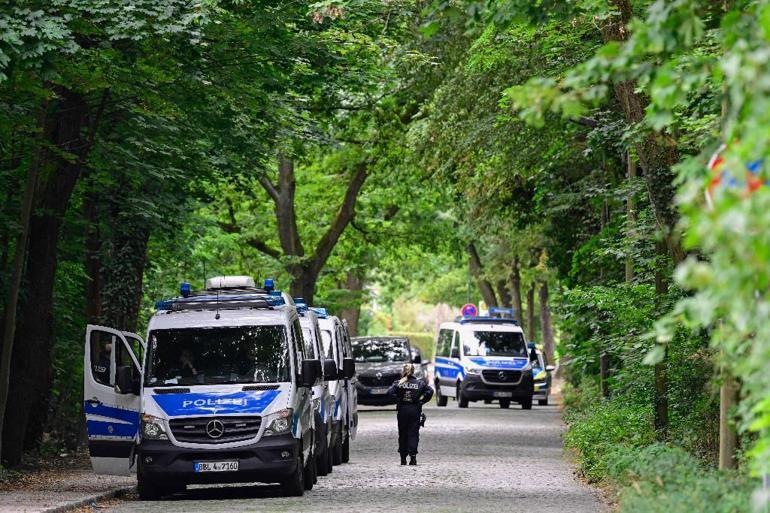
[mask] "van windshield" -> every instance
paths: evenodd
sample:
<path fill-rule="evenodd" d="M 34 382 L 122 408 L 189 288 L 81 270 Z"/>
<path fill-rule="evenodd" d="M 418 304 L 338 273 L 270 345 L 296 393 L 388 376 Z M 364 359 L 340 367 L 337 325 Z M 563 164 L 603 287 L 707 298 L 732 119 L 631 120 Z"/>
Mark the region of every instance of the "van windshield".
<path fill-rule="evenodd" d="M 409 350 L 405 340 L 391 339 L 380 339 L 373 338 L 365 339 L 353 340 L 353 354 L 356 362 L 408 362 L 411 360 Z"/>
<path fill-rule="evenodd" d="M 523 334 L 517 332 L 495 331 L 472 331 L 472 337 L 467 337 L 463 342 L 463 351 L 466 356 L 493 356 L 516 357 L 528 357 L 527 349 Z"/>
<path fill-rule="evenodd" d="M 208 384 L 232 384 L 285 382 L 290 381 L 289 358 L 289 348 L 285 326 L 267 326 L 216 327 L 155 330 L 150 333 L 148 344 L 147 365 L 145 373 L 145 386 L 162 386 Z"/>

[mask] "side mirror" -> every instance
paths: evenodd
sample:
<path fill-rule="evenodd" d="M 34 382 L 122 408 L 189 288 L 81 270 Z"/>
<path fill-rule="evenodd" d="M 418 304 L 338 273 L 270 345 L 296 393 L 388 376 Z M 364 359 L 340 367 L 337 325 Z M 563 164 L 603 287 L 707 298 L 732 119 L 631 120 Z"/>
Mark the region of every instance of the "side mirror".
<path fill-rule="evenodd" d="M 459 349 L 460 348 L 452 348 L 450 356 L 450 358 L 460 358 Z"/>
<path fill-rule="evenodd" d="M 412 359 L 412 363 L 415 364 L 422 364 L 422 359 L 420 353 L 415 353 Z"/>
<path fill-rule="evenodd" d="M 320 360 L 314 359 L 305 359 L 302 363 L 302 377 L 301 386 L 306 387 L 313 387 L 321 376 L 321 365 Z"/>
<path fill-rule="evenodd" d="M 529 356 L 530 361 L 532 362 L 536 362 L 538 359 L 536 350 L 533 347 L 530 351 Z"/>
<path fill-rule="evenodd" d="M 134 393 L 133 378 L 131 365 L 117 367 L 116 372 L 116 380 L 115 389 L 118 394 L 130 394 Z"/>
<path fill-rule="evenodd" d="M 355 375 L 355 363 L 353 358 L 343 358 L 343 375 L 344 379 L 352 379 Z"/>
<path fill-rule="evenodd" d="M 547 373 L 548 372 L 551 372 L 555 370 L 557 368 L 553 365 L 546 365 L 545 369 Z"/>
<path fill-rule="evenodd" d="M 339 376 L 338 373 L 338 369 L 335 361 L 331 359 L 325 359 L 323 365 L 323 372 L 325 381 L 330 381 L 337 380 Z"/>

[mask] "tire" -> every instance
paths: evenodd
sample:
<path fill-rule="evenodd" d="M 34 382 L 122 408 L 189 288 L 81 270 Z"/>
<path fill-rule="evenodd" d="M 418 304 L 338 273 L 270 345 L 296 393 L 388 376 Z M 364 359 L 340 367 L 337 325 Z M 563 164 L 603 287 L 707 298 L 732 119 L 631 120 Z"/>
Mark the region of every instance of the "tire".
<path fill-rule="evenodd" d="M 307 465 L 305 465 L 303 470 L 304 476 L 303 475 L 304 487 L 304 491 L 311 491 L 313 488 L 316 481 L 315 462 L 314 454 L 310 454 L 310 457 Z"/>
<path fill-rule="evenodd" d="M 329 472 L 329 463 L 328 465 L 329 455 L 328 437 L 325 428 L 322 433 L 323 437 L 321 450 L 318 455 L 315 459 L 316 467 L 316 472 L 317 476 L 326 476 Z"/>
<path fill-rule="evenodd" d="M 531 410 L 532 408 L 533 401 L 531 397 L 527 398 L 529 399 L 524 400 L 520 403 L 523 410 Z"/>
<path fill-rule="evenodd" d="M 305 487 L 304 476 L 305 478 L 305 468 L 303 460 L 303 456 L 301 447 L 298 447 L 299 454 L 298 455 L 295 468 L 291 475 L 282 484 L 282 488 L 286 496 L 300 496 L 304 495 Z"/>
<path fill-rule="evenodd" d="M 438 407 L 446 407 L 448 402 L 448 398 L 447 397 L 442 395 L 440 390 L 440 386 L 438 382 L 437 381 L 435 387 L 436 403 Z"/>
<path fill-rule="evenodd" d="M 341 458 L 342 463 L 348 463 L 350 460 L 350 434 L 348 430 L 345 437 L 345 441 L 342 443 L 342 447 L 341 449 L 342 453 Z"/>
<path fill-rule="evenodd" d="M 501 409 L 509 409 L 510 407 L 510 399 L 500 399 L 499 403 Z"/>
<path fill-rule="evenodd" d="M 338 465 L 342 464 L 342 458 L 343 454 L 341 436 L 332 449 L 332 465 Z"/>
<path fill-rule="evenodd" d="M 547 397 L 544 399 L 539 399 L 538 401 L 538 405 L 541 406 L 548 406 L 549 402 Z"/>
<path fill-rule="evenodd" d="M 459 382 L 457 385 L 457 389 L 456 396 L 459 408 L 467 408 L 469 403 L 468 399 L 463 396 L 462 391 L 461 385 Z"/>

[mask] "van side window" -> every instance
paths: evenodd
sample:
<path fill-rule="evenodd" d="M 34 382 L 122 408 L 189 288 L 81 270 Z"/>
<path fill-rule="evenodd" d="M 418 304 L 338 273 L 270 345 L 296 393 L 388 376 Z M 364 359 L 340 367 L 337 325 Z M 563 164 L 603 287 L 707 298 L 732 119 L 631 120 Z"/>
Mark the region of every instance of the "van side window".
<path fill-rule="evenodd" d="M 444 357 L 448 357 L 450 349 L 452 337 L 452 330 L 446 329 L 440 330 L 437 342 L 437 348 L 436 352 L 437 356 Z"/>
<path fill-rule="evenodd" d="M 115 339 L 114 335 L 98 331 L 91 331 L 90 345 L 91 367 L 92 376 L 97 383 L 107 386 L 113 386 L 115 377 L 111 375 L 111 362 L 112 352 L 115 345 Z"/>
<path fill-rule="evenodd" d="M 460 336 L 459 331 L 454 331 L 454 340 L 451 346 L 450 355 L 451 358 L 460 358 Z"/>
<path fill-rule="evenodd" d="M 114 337 L 113 348 L 115 352 L 116 360 L 116 368 L 127 366 L 132 369 L 132 378 L 138 383 L 141 378 L 141 371 L 136 366 L 131 356 L 131 349 L 127 348 L 123 342 Z"/>
<path fill-rule="evenodd" d="M 294 320 L 292 327 L 292 336 L 294 347 L 296 368 L 297 370 L 297 374 L 301 374 L 302 362 L 305 357 L 304 354 L 304 340 L 302 330 L 298 320 Z"/>

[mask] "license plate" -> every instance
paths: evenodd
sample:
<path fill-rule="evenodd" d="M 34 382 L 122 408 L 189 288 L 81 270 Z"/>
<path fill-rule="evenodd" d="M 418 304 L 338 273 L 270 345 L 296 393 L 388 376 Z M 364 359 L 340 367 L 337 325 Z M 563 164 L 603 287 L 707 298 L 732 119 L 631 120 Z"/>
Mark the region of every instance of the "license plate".
<path fill-rule="evenodd" d="M 387 394 L 389 389 L 388 387 L 383 387 L 381 388 L 372 388 L 370 392 L 377 395 Z"/>
<path fill-rule="evenodd" d="M 238 471 L 239 465 L 239 461 L 218 461 L 214 462 L 194 462 L 194 468 L 195 472 L 223 472 Z"/>
<path fill-rule="evenodd" d="M 493 394 L 494 397 L 504 398 L 508 398 L 513 396 L 512 392 L 499 391 L 495 391 Z"/>

